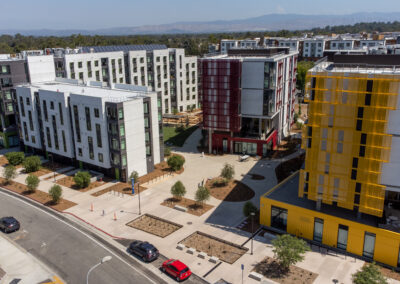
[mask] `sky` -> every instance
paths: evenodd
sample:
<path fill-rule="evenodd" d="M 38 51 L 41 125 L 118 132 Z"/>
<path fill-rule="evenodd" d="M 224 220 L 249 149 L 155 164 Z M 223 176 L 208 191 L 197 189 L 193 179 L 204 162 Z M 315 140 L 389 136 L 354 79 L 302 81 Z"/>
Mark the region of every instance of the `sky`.
<path fill-rule="evenodd" d="M 241 19 L 259 16 L 272 13 L 325 14 L 347 14 L 361 12 L 400 12 L 400 0 L 270 0 L 131 0 L 42 0 L 38 1 L 30 0 L 0 0 L 0 29 L 97 29 L 113 27 L 129 27 L 145 25 L 165 24 L 183 21 L 208 21 Z"/>

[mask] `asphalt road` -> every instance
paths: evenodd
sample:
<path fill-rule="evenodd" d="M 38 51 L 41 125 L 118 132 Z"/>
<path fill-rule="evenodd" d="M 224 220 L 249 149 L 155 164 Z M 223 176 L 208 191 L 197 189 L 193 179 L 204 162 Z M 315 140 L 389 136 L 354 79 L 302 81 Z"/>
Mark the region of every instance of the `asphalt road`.
<path fill-rule="evenodd" d="M 14 216 L 21 222 L 21 230 L 8 236 L 13 239 L 21 246 L 44 263 L 67 282 L 75 284 L 86 283 L 86 274 L 91 267 L 100 261 L 104 256 L 111 255 L 112 260 L 101 265 L 94 270 L 90 275 L 89 283 L 103 284 L 117 283 L 121 284 L 126 283 L 164 283 L 166 282 L 138 264 L 134 260 L 129 260 L 130 256 L 125 256 L 108 247 L 107 245 L 95 240 L 93 237 L 83 233 L 59 219 L 52 216 L 47 213 L 16 198 L 10 196 L 0 191 L 0 216 Z"/>

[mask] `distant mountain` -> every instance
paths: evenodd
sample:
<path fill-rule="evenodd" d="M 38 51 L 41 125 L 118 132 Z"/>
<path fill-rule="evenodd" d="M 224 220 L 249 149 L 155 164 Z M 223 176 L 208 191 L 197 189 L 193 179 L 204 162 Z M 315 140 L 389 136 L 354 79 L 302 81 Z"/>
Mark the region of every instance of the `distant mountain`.
<path fill-rule="evenodd" d="M 328 26 L 347 25 L 351 25 L 362 22 L 385 22 L 400 21 L 400 12 L 395 12 L 391 13 L 358 13 L 343 15 L 313 15 L 291 14 L 269 14 L 258 17 L 236 20 L 201 22 L 178 22 L 169 24 L 155 25 L 148 25 L 133 27 L 121 27 L 91 30 L 70 29 L 68 30 L 54 30 L 48 29 L 32 30 L 0 29 L 0 34 L 14 34 L 19 33 L 23 35 L 44 36 L 67 36 L 72 34 L 93 35 L 118 35 L 163 34 L 192 33 L 234 32 L 253 31 L 273 31 L 285 29 L 288 30 L 301 30 Z"/>

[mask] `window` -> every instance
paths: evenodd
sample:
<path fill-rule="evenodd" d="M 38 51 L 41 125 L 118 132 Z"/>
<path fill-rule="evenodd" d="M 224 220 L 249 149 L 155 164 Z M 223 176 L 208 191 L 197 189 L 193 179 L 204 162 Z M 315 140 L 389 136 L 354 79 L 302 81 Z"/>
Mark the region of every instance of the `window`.
<path fill-rule="evenodd" d="M 287 217 L 288 213 L 287 209 L 280 208 L 278 207 L 272 206 L 271 209 L 271 225 L 272 227 L 286 231 L 287 227 Z"/>
<path fill-rule="evenodd" d="M 89 136 L 88 138 L 89 154 L 89 158 L 93 160 L 94 158 L 94 151 L 93 142 L 93 138 Z"/>
<path fill-rule="evenodd" d="M 55 148 L 57 150 L 59 150 L 59 145 L 57 129 L 56 120 L 55 115 L 52 115 L 52 122 L 54 138 Z"/>
<path fill-rule="evenodd" d="M 29 142 L 29 138 L 27 126 L 26 122 L 23 122 L 23 127 L 24 129 L 25 139 L 28 143 Z"/>
<path fill-rule="evenodd" d="M 103 154 L 102 153 L 98 153 L 98 158 L 99 162 L 103 162 Z"/>
<path fill-rule="evenodd" d="M 50 101 L 50 109 L 54 110 L 54 102 L 52 101 Z"/>
<path fill-rule="evenodd" d="M 326 151 L 327 149 L 327 140 L 321 140 L 321 151 Z"/>
<path fill-rule="evenodd" d="M 376 238 L 375 234 L 367 232 L 365 232 L 364 241 L 363 252 L 363 256 L 369 258 L 373 259 L 375 243 L 375 238 Z"/>
<path fill-rule="evenodd" d="M 338 133 L 338 139 L 339 141 L 343 141 L 344 139 L 344 131 L 343 130 L 339 130 Z"/>
<path fill-rule="evenodd" d="M 78 62 L 78 68 L 82 68 L 82 62 Z"/>
<path fill-rule="evenodd" d="M 147 156 L 151 156 L 151 148 L 148 144 L 148 146 L 146 146 L 146 154 Z"/>
<path fill-rule="evenodd" d="M 118 150 L 120 149 L 119 146 L 118 140 L 116 138 L 112 138 L 111 143 L 111 148 L 114 150 Z"/>
<path fill-rule="evenodd" d="M 120 127 L 120 136 L 125 136 L 125 129 L 123 124 L 121 124 Z"/>
<path fill-rule="evenodd" d="M 124 118 L 124 115 L 123 108 L 119 108 L 118 111 L 118 117 L 120 120 Z"/>
<path fill-rule="evenodd" d="M 30 106 L 30 100 L 27 96 L 26 101 L 27 106 Z"/>
<path fill-rule="evenodd" d="M 146 101 L 143 105 L 144 107 L 144 113 L 147 114 L 149 113 L 148 104 Z"/>
<path fill-rule="evenodd" d="M 31 111 L 28 111 L 29 122 L 30 130 L 33 131 L 34 131 L 33 120 L 32 119 L 32 115 Z"/>
<path fill-rule="evenodd" d="M 97 145 L 100 149 L 102 146 L 102 141 L 101 132 L 101 128 L 100 124 L 96 124 L 96 135 L 97 141 Z"/>
<path fill-rule="evenodd" d="M 91 124 L 90 111 L 89 107 L 85 107 L 86 122 L 87 126 L 87 130 L 89 131 L 93 130 L 91 128 Z"/>
<path fill-rule="evenodd" d="M 46 131 L 47 141 L 48 147 L 51 148 L 52 146 L 51 140 L 50 131 L 49 127 L 46 127 Z"/>
<path fill-rule="evenodd" d="M 322 138 L 327 139 L 328 137 L 328 129 L 327 128 L 323 128 L 322 131 Z"/>
<path fill-rule="evenodd" d="M 150 136 L 149 132 L 145 132 L 145 141 L 147 144 L 150 140 Z"/>
<path fill-rule="evenodd" d="M 366 146 L 360 146 L 359 155 L 361 157 L 365 157 Z"/>
<path fill-rule="evenodd" d="M 145 116 L 144 121 L 145 128 L 148 128 L 149 126 L 149 119 L 150 118 L 146 117 Z"/>
<path fill-rule="evenodd" d="M 63 147 L 64 152 L 67 152 L 67 148 L 66 143 L 65 133 L 63 129 L 62 131 L 62 135 Z"/>
<path fill-rule="evenodd" d="M 25 115 L 24 102 L 22 97 L 20 97 L 20 104 L 21 114 L 24 118 Z"/>
<path fill-rule="evenodd" d="M 34 145 L 36 143 L 36 139 L 35 136 L 31 136 L 31 140 Z"/>
<path fill-rule="evenodd" d="M 311 148 L 312 144 L 312 140 L 313 139 L 309 138 L 307 140 L 307 147 L 310 148 Z"/>
<path fill-rule="evenodd" d="M 343 225 L 339 224 L 338 235 L 337 244 L 337 248 L 344 250 L 348 249 L 347 248 L 348 230 L 348 226 Z"/>
<path fill-rule="evenodd" d="M 307 134 L 308 136 L 312 136 L 312 127 L 308 126 L 310 127 L 307 127 L 307 131 L 308 129 Z"/>
<path fill-rule="evenodd" d="M 47 104 L 45 100 L 43 100 L 43 105 L 44 115 L 45 121 L 48 121 L 48 115 L 47 108 Z"/>
<path fill-rule="evenodd" d="M 100 109 L 96 108 L 94 110 L 94 116 L 97 118 L 99 118 L 99 110 Z"/>
<path fill-rule="evenodd" d="M 359 194 L 355 194 L 354 197 L 354 205 L 359 205 L 360 203 L 360 195 Z"/>
<path fill-rule="evenodd" d="M 78 108 L 75 104 L 73 107 L 74 117 L 75 126 L 77 141 L 78 142 L 80 143 L 81 141 L 80 129 L 79 122 L 79 117 Z"/>
<path fill-rule="evenodd" d="M 60 122 L 62 126 L 64 123 L 63 116 L 63 112 L 61 103 L 59 103 L 59 110 Z"/>
<path fill-rule="evenodd" d="M 317 242 L 322 243 L 323 233 L 323 229 L 324 221 L 322 219 L 316 218 L 314 220 L 314 229 L 313 240 Z"/>
<path fill-rule="evenodd" d="M 357 178 L 357 170 L 352 169 L 351 174 L 351 178 L 352 180 L 356 180 Z"/>
<path fill-rule="evenodd" d="M 125 139 L 121 139 L 120 145 L 121 149 L 121 150 L 125 150 L 126 148 L 126 144 Z"/>
<path fill-rule="evenodd" d="M 357 120 L 356 129 L 357 131 L 361 131 L 362 129 L 362 120 Z"/>
<path fill-rule="evenodd" d="M 354 168 L 358 168 L 358 158 L 354 157 L 353 158 L 352 167 Z"/>
<path fill-rule="evenodd" d="M 363 118 L 363 116 L 364 108 L 362 107 L 358 107 L 358 111 L 357 118 Z"/>
<path fill-rule="evenodd" d="M 343 143 L 337 143 L 337 153 L 343 153 Z"/>
<path fill-rule="evenodd" d="M 96 60 L 94 62 L 95 67 L 98 67 L 99 66 L 99 62 L 100 61 Z"/>
<path fill-rule="evenodd" d="M 360 144 L 366 144 L 367 138 L 367 134 L 363 133 L 361 135 Z"/>
<path fill-rule="evenodd" d="M 121 162 L 122 166 L 126 166 L 127 164 L 127 158 L 125 154 L 121 155 Z"/>
<path fill-rule="evenodd" d="M 78 148 L 78 155 L 81 156 L 82 156 L 82 148 Z"/>
<path fill-rule="evenodd" d="M 355 190 L 356 193 L 360 193 L 361 191 L 361 183 L 356 183 Z"/>

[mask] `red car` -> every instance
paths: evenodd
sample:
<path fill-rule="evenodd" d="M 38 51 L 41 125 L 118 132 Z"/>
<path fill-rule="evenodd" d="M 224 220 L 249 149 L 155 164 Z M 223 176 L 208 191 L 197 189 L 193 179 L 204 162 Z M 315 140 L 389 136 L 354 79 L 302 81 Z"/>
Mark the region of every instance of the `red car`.
<path fill-rule="evenodd" d="M 188 279 L 192 273 L 190 269 L 183 263 L 178 260 L 173 259 L 169 259 L 163 263 L 161 267 L 162 271 L 167 273 L 178 281 L 180 281 Z"/>

